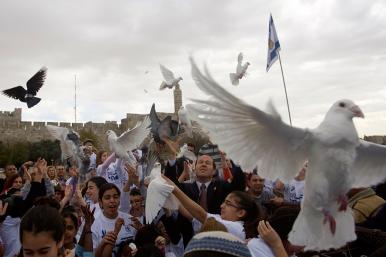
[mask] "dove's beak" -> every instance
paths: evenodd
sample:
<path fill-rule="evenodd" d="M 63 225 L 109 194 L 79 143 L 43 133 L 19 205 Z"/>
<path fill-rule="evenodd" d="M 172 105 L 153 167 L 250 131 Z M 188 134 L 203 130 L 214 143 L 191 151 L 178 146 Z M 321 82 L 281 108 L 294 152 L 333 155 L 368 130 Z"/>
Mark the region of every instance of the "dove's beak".
<path fill-rule="evenodd" d="M 354 115 L 354 117 L 357 117 L 364 118 L 364 115 L 360 108 L 356 105 L 350 108 L 350 109 Z"/>

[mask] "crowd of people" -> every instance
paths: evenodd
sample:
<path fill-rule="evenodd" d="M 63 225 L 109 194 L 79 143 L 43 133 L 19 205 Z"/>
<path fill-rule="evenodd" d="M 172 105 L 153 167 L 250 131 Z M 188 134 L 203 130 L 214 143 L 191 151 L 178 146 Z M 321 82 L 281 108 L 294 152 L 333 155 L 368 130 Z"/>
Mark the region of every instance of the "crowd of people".
<path fill-rule="evenodd" d="M 95 149 L 91 140 L 87 140 L 83 143 L 90 151 L 90 164 L 83 184 L 78 178 L 80 174 L 76 167 L 69 167 L 62 163 L 50 167 L 44 159 L 28 160 L 20 168 L 10 163 L 1 170 L 0 189 L 0 256 L 10 257 L 19 256 L 92 256 L 100 257 L 113 256 L 159 257 L 230 256 L 278 257 L 297 256 L 331 256 L 341 253 L 354 255 L 357 248 L 363 249 L 358 253 L 373 256 L 385 256 L 386 222 L 385 195 L 384 184 L 376 188 L 354 188 L 347 193 L 348 203 L 352 209 L 357 228 L 358 240 L 340 249 L 327 252 L 303 252 L 303 247 L 293 245 L 286 239 L 300 210 L 304 190 L 304 182 L 307 171 L 307 162 L 293 180 L 285 183 L 279 180 L 271 181 L 260 176 L 258 168 L 250 171 L 243 170 L 215 145 L 209 143 L 197 149 L 193 144 L 188 144 L 188 150 L 197 155 L 193 160 L 183 156 L 178 158 L 179 141 L 165 140 L 166 158 L 161 160 L 163 177 L 169 184 L 174 186 L 173 194 L 180 202 L 179 210 L 162 209 L 150 224 L 146 221 L 145 206 L 147 185 L 146 172 L 148 148 L 138 149 L 132 151 L 138 162 L 135 167 L 116 157 L 115 153 Z"/>

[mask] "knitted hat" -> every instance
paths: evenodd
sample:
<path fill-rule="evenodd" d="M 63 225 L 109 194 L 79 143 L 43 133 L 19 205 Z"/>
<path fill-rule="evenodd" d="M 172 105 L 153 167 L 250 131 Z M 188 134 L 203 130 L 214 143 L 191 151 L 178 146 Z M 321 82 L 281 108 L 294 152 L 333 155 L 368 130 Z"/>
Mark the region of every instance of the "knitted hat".
<path fill-rule="evenodd" d="M 185 249 L 184 256 L 190 253 L 195 252 L 212 252 L 223 253 L 231 256 L 240 257 L 252 257 L 251 253 L 245 244 L 241 240 L 229 233 L 221 231 L 212 231 L 208 232 L 203 232 L 198 234 L 194 236 Z"/>

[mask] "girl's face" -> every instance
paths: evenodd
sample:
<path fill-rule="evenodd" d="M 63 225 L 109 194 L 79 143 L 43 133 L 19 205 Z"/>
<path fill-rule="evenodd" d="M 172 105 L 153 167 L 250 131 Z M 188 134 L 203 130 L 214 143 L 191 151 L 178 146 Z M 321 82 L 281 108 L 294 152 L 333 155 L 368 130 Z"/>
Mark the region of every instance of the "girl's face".
<path fill-rule="evenodd" d="M 100 199 L 99 203 L 103 212 L 104 216 L 110 219 L 115 219 L 118 215 L 118 210 L 120 203 L 120 196 L 116 189 L 112 188 L 113 189 L 106 190 L 103 195 L 101 201 Z"/>
<path fill-rule="evenodd" d="M 108 157 L 108 153 L 107 152 L 103 152 L 101 156 L 101 159 L 102 163 L 105 162 L 105 161 Z"/>
<path fill-rule="evenodd" d="M 63 240 L 56 242 L 53 238 L 51 232 L 40 232 L 36 234 L 31 232 L 24 231 L 22 239 L 22 249 L 24 256 L 29 257 L 29 256 L 40 257 L 57 257 L 60 250 L 63 245 Z"/>
<path fill-rule="evenodd" d="M 233 221 L 237 221 L 241 220 L 244 215 L 245 217 L 245 210 L 240 207 L 238 203 L 237 198 L 231 194 L 229 194 L 224 201 L 221 206 L 221 218 L 225 220 Z"/>
<path fill-rule="evenodd" d="M 18 177 L 13 181 L 12 188 L 21 189 L 23 186 L 22 178 L 20 177 Z"/>
<path fill-rule="evenodd" d="M 72 244 L 74 241 L 75 235 L 76 237 L 77 230 L 75 225 L 70 217 L 66 217 L 64 218 L 65 224 L 64 242 L 65 247 L 67 245 L 72 245 Z"/>
<path fill-rule="evenodd" d="M 86 192 L 87 196 L 91 199 L 93 203 L 97 203 L 98 201 L 98 196 L 99 190 L 95 183 L 91 181 L 90 180 L 87 184 L 87 188 Z"/>

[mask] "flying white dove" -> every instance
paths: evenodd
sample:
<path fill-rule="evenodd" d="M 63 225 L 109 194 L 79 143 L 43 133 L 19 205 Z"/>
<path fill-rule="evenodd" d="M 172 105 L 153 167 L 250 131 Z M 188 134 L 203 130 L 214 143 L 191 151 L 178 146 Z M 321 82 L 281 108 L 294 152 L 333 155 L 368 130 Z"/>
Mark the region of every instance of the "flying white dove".
<path fill-rule="evenodd" d="M 71 165 L 76 165 L 81 173 L 84 174 L 88 172 L 88 168 L 90 163 L 90 158 L 84 153 L 84 149 L 80 143 L 80 138 L 79 134 L 71 129 L 50 125 L 46 125 L 48 132 L 56 139 L 60 141 L 60 145 L 62 157 L 62 161 L 70 160 Z"/>
<path fill-rule="evenodd" d="M 126 161 L 133 166 L 136 164 L 136 160 L 131 150 L 139 147 L 139 146 L 150 132 L 149 125 L 150 127 L 150 120 L 147 115 L 142 122 L 138 122 L 136 126 L 130 130 L 130 129 L 123 133 L 118 137 L 114 131 L 110 130 L 106 132 L 108 139 L 110 150 L 116 154 L 120 158 Z"/>
<path fill-rule="evenodd" d="M 181 127 L 183 127 L 186 132 L 188 136 L 188 137 L 193 138 L 193 129 L 192 124 L 187 111 L 182 105 L 178 111 L 179 123 Z"/>
<path fill-rule="evenodd" d="M 183 80 L 182 77 L 175 78 L 175 77 L 172 71 L 171 71 L 161 64 L 160 63 L 160 68 L 162 73 L 165 80 L 161 83 L 160 90 L 164 90 L 165 88 L 169 88 L 171 89 L 176 86 L 178 85 L 179 81 Z"/>
<path fill-rule="evenodd" d="M 173 210 L 177 210 L 179 206 L 179 203 L 176 197 L 172 194 L 174 186 L 168 184 L 166 180 L 162 178 L 161 173 L 161 165 L 155 155 L 150 154 L 148 160 L 148 165 L 146 171 L 147 174 L 151 174 L 144 180 L 150 180 L 150 184 L 148 185 L 145 206 L 146 223 L 149 224 L 156 218 L 162 207 Z"/>
<path fill-rule="evenodd" d="M 244 170 L 248 170 L 258 166 L 261 176 L 271 179 L 279 178 L 284 181 L 288 181 L 295 176 L 307 159 L 309 166 L 305 181 L 304 198 L 301 211 L 289 235 L 290 242 L 294 245 L 305 246 L 305 250 L 323 250 L 342 247 L 347 243 L 356 239 L 354 230 L 355 226 L 351 210 L 347 205 L 346 192 L 353 187 L 365 187 L 383 181 L 386 176 L 386 147 L 359 140 L 352 118 L 357 117 L 364 117 L 359 107 L 349 100 L 340 100 L 332 105 L 321 124 L 316 129 L 304 129 L 293 127 L 283 123 L 277 112 L 271 109 L 271 115 L 245 103 L 228 92 L 215 82 L 206 70 L 205 77 L 198 69 L 195 63 L 191 58 L 193 80 L 200 89 L 211 97 L 210 100 L 193 100 L 199 104 L 188 105 L 189 112 L 205 129 L 209 130 L 212 141 L 217 143 L 232 159 L 240 163 Z"/>
<path fill-rule="evenodd" d="M 243 65 L 242 64 L 243 58 L 243 54 L 240 52 L 238 56 L 238 63 L 236 69 L 236 73 L 230 73 L 230 78 L 232 85 L 236 85 L 235 86 L 239 85 L 239 80 L 243 78 L 245 76 L 247 69 L 250 64 L 251 63 L 247 62 Z"/>

